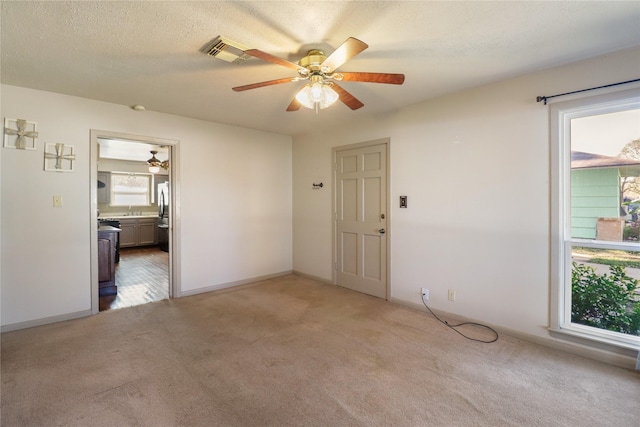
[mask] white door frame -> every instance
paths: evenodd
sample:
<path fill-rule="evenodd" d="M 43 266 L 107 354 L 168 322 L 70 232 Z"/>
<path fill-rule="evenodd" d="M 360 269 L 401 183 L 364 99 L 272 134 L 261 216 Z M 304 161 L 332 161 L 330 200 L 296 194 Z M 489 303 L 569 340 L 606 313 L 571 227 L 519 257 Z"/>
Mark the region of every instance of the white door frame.
<path fill-rule="evenodd" d="M 179 141 L 174 140 L 107 131 L 90 129 L 90 225 L 90 254 L 91 266 L 90 270 L 91 296 L 91 314 L 97 314 L 99 310 L 98 260 L 97 242 L 98 238 L 97 224 L 98 220 L 97 186 L 98 158 L 98 138 L 111 138 L 157 145 L 169 146 L 171 166 L 168 171 L 172 190 L 170 194 L 169 253 L 169 297 L 180 297 L 180 285 L 178 281 L 179 276 L 180 256 L 178 249 L 180 215 L 179 204 L 179 182 L 177 182 L 179 162 Z"/>
<path fill-rule="evenodd" d="M 386 201 L 385 205 L 387 218 L 386 235 L 386 301 L 390 300 L 390 282 L 391 272 L 390 253 L 391 229 L 390 188 L 390 137 L 357 143 L 332 148 L 332 167 L 333 171 L 332 178 L 332 244 L 332 258 L 333 262 L 332 273 L 332 284 L 337 285 L 338 252 L 337 245 L 339 240 L 337 234 L 337 164 L 336 160 L 337 152 L 341 151 L 378 145 L 384 145 L 386 152 Z"/>

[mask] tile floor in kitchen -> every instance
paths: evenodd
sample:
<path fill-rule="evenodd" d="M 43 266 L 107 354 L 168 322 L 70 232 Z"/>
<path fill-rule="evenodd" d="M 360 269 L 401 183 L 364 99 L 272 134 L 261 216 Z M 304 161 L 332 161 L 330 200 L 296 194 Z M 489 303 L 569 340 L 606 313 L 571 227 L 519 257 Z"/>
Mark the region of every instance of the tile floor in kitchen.
<path fill-rule="evenodd" d="M 117 295 L 99 297 L 99 311 L 114 309 L 144 304 L 169 298 L 168 264 L 169 254 L 156 247 L 144 247 L 142 248 L 122 248 L 120 252 L 120 261 L 116 266 L 116 283 L 118 290 Z"/>

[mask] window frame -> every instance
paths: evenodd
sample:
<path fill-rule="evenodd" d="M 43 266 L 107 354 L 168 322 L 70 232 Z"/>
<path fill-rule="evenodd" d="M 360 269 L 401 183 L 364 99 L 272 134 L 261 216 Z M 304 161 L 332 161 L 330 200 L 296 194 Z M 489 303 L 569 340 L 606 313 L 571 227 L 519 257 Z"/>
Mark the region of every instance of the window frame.
<path fill-rule="evenodd" d="M 571 120 L 596 115 L 625 111 L 640 108 L 640 88 L 634 88 L 621 91 L 554 103 L 550 107 L 551 152 L 551 264 L 550 321 L 549 330 L 556 336 L 576 340 L 582 344 L 606 348 L 611 347 L 640 350 L 640 337 L 607 330 L 571 323 L 571 250 L 573 246 L 578 246 L 605 249 L 640 250 L 637 243 L 611 242 L 575 238 L 571 238 L 571 168 L 570 164 L 571 154 Z"/>
<path fill-rule="evenodd" d="M 131 172 L 111 171 L 111 183 L 109 191 L 110 191 L 110 201 L 109 206 L 113 207 L 134 206 L 143 206 L 148 207 L 152 206 L 155 202 L 154 193 L 154 181 L 155 177 L 153 173 L 139 172 Z M 114 187 L 115 189 L 114 180 L 114 175 L 119 176 L 144 176 L 149 178 L 148 186 L 147 191 L 149 203 L 147 204 L 115 204 L 115 194 Z"/>

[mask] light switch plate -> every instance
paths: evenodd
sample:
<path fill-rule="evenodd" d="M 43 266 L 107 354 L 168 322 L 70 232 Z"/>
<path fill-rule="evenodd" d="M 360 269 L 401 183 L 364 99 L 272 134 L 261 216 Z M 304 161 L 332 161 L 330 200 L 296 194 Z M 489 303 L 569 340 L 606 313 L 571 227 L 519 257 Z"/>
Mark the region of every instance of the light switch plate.
<path fill-rule="evenodd" d="M 56 208 L 61 208 L 62 206 L 62 196 L 58 195 L 54 196 L 53 197 L 53 206 Z"/>
<path fill-rule="evenodd" d="M 407 196 L 400 196 L 400 208 L 407 208 Z"/>

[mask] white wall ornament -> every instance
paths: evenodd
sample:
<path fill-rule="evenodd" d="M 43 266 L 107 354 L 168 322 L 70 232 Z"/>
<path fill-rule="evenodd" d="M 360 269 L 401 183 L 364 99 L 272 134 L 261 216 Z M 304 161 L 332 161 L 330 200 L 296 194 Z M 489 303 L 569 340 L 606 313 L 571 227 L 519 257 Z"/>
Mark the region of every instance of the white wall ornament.
<path fill-rule="evenodd" d="M 5 118 L 4 125 L 4 134 L 3 147 L 8 148 L 35 150 L 36 148 L 36 138 L 38 137 L 38 133 L 36 130 L 36 123 L 22 119 L 15 119 Z"/>
<path fill-rule="evenodd" d="M 74 146 L 57 143 L 58 144 L 46 144 L 44 152 L 44 171 L 71 172 L 73 171 L 76 158 L 74 152 Z"/>

